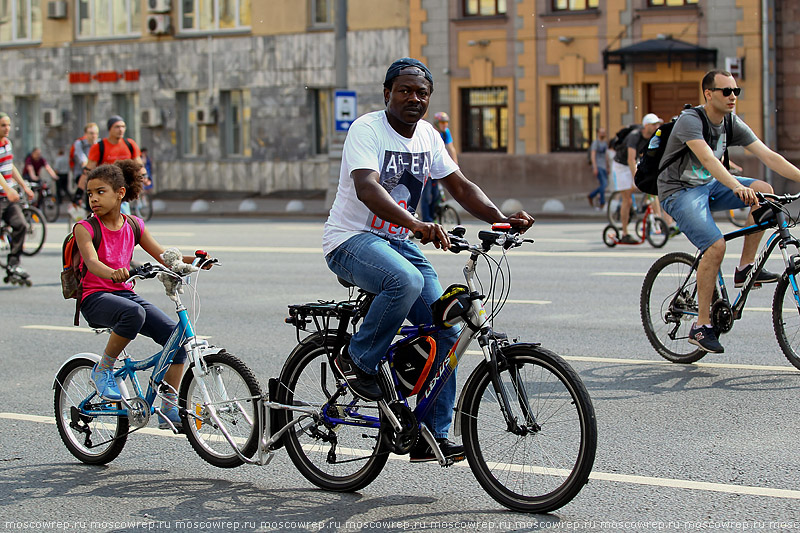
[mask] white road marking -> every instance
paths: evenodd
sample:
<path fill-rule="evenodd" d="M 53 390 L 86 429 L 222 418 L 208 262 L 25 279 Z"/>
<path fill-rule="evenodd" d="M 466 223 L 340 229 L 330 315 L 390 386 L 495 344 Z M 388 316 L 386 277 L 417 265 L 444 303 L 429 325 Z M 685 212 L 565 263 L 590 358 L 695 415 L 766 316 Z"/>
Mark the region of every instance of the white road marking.
<path fill-rule="evenodd" d="M 593 471 L 590 475 L 590 479 L 613 482 L 682 489 L 745 495 L 762 496 L 785 499 L 793 499 L 800 500 L 800 490 L 782 489 L 767 487 L 740 485 L 648 476 L 623 474 Z M 53 417 L 6 412 L 0 412 L 0 419 L 4 419 L 46 424 L 56 424 Z M 513 465 L 493 464 L 492 466 L 518 471 L 527 470 L 540 474 L 559 476 L 563 476 L 566 472 L 555 469 L 545 469 L 531 468 L 524 465 Z M 184 435 L 176 435 L 169 431 L 146 427 L 136 432 L 164 437 L 184 438 Z M 340 453 L 347 453 L 353 455 L 363 455 L 366 451 L 350 449 L 340 449 Z M 466 462 L 461 462 L 458 466 L 467 467 Z M 396 457 L 401 461 L 405 457 Z"/>

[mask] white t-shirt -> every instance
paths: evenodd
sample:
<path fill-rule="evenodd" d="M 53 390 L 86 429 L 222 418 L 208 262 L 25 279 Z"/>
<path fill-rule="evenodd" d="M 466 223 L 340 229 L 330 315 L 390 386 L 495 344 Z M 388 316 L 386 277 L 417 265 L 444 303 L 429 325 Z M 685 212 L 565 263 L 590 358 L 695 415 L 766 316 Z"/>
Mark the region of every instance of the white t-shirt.
<path fill-rule="evenodd" d="M 352 236 L 365 232 L 370 232 L 387 239 L 407 239 L 408 229 L 385 221 L 376 215 L 358 199 L 351 173 L 358 169 L 374 170 L 380 174 L 380 183 L 398 204 L 413 214 L 419 202 L 425 181 L 429 178 L 438 179 L 448 176 L 459 168 L 447 152 L 439 132 L 430 123 L 420 120 L 411 139 L 403 137 L 392 128 L 387 119 L 384 111 L 376 111 L 359 117 L 350 127 L 343 148 L 339 182 L 336 196 L 324 229 L 323 240 L 323 253 L 327 255 Z"/>

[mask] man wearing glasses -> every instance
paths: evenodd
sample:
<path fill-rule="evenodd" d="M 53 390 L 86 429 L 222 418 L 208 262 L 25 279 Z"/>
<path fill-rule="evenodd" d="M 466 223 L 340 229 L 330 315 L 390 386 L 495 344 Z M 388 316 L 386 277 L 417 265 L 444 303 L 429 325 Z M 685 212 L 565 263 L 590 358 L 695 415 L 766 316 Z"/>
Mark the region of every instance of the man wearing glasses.
<path fill-rule="evenodd" d="M 689 342 L 708 352 L 717 353 L 725 352 L 711 326 L 710 307 L 717 274 L 726 250 L 726 243 L 712 216 L 712 211 L 722 211 L 757 205 L 755 191 L 773 193 L 772 187 L 764 181 L 731 175 L 719 160 L 728 146 L 742 146 L 775 172 L 789 179 L 800 182 L 800 170 L 761 142 L 747 125 L 733 112 L 741 90 L 730 73 L 722 70 L 714 70 L 707 73 L 702 80 L 702 90 L 706 105 L 698 107 L 699 114 L 691 110 L 684 111 L 678 119 L 667 142 L 662 161 L 667 161 L 686 146 L 690 150 L 661 172 L 658 179 L 658 191 L 663 209 L 675 219 L 681 230 L 703 254 L 697 271 L 698 313 L 697 321 L 690 330 Z M 763 232 L 745 236 L 740 262 L 734 276 L 735 287 L 742 286 L 752 266 Z M 777 282 L 779 275 L 763 269 L 756 277 L 758 283 Z M 707 121 L 710 133 L 709 142 L 703 138 L 703 121 Z M 731 138 L 727 139 L 726 131 L 732 131 Z M 730 130 L 725 125 L 730 120 Z M 754 223 L 751 213 L 749 223 Z"/>

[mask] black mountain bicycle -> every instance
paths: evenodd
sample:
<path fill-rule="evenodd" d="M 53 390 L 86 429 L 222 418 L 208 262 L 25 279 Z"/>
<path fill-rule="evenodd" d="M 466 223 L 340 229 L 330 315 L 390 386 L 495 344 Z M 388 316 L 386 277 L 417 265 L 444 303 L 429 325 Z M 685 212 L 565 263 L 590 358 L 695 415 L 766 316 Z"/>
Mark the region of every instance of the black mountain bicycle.
<path fill-rule="evenodd" d="M 800 198 L 800 194 L 780 195 L 756 193 L 761 205 L 754 213 L 755 224 L 723 235 L 726 241 L 771 228 L 776 228 L 762 246 L 743 286 L 734 300 L 730 299 L 722 271 L 719 271 L 712 299 L 711 320 L 717 336 L 730 331 L 735 321 L 740 319 L 750 291 L 759 285 L 755 280 L 775 248 L 779 248 L 786 267 L 776 287 L 773 299 L 772 314 L 774 331 L 782 351 L 791 364 L 800 369 L 800 243 L 788 230 L 799 222 L 789 215 L 785 206 Z M 688 342 L 689 330 L 698 313 L 696 273 L 702 253 L 693 256 L 684 252 L 672 252 L 658 259 L 651 267 L 645 277 L 641 293 L 640 304 L 641 319 L 648 339 L 659 354 L 672 362 L 691 363 L 700 359 L 707 353 Z"/>

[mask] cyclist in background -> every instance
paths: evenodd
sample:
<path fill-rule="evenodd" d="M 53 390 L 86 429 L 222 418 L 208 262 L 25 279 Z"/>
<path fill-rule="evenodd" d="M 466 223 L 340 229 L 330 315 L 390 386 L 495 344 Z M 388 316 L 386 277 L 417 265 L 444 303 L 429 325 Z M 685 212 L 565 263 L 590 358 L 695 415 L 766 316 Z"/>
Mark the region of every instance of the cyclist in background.
<path fill-rule="evenodd" d="M 385 110 L 372 112 L 357 118 L 350 127 L 344 144 L 337 194 L 324 229 L 323 250 L 328 266 L 338 277 L 377 295 L 361 326 L 335 360 L 336 370 L 358 396 L 368 400 L 379 400 L 383 394 L 377 377 L 378 365 L 406 317 L 414 324 L 433 323 L 431 306 L 443 292 L 435 271 L 415 243 L 407 238 L 410 233 L 419 232 L 423 244 L 432 242 L 438 248 L 449 249 L 449 237 L 441 225 L 419 220 L 412 215 L 427 179 L 440 180 L 451 195 L 475 217 L 486 222 L 508 222 L 523 229 L 531 226 L 534 218 L 522 211 L 506 217 L 488 198 L 480 188 L 466 178 L 449 155 L 437 130 L 424 120 L 433 88 L 433 75 L 421 61 L 404 57 L 394 62 L 387 71 L 384 83 Z M 423 422 L 432 432 L 446 458 L 461 461 L 464 457 L 464 447 L 448 440 L 456 389 L 456 379 L 449 379 Z M 458 326 L 436 333 L 437 356 L 435 366 L 446 359 L 459 333 Z M 421 438 L 409 454 L 412 462 L 433 461 L 436 455 Z"/>
<path fill-rule="evenodd" d="M 113 163 L 119 160 L 132 159 L 141 163 L 141 153 L 139 148 L 134 140 L 125 137 L 126 128 L 126 124 L 121 116 L 114 115 L 107 121 L 108 137 L 100 141 L 91 147 L 88 156 L 88 161 L 85 168 L 89 171 L 105 163 Z M 130 214 L 130 207 L 129 202 L 123 201 L 121 209 L 123 214 Z"/>
<path fill-rule="evenodd" d="M 436 206 L 440 200 L 440 192 L 438 188 L 437 180 L 428 180 L 425 185 L 422 195 L 422 199 L 420 203 L 422 221 L 430 222 L 434 220 L 436 211 Z M 447 151 L 453 161 L 458 165 L 457 154 L 454 145 L 453 138 L 449 129 L 449 116 L 444 112 L 437 112 L 434 116 L 434 126 L 440 134 L 444 143 Z"/>
<path fill-rule="evenodd" d="M 84 203 L 88 211 L 88 200 L 86 197 L 86 166 L 88 163 L 88 155 L 91 148 L 97 141 L 99 137 L 99 128 L 96 123 L 90 122 L 85 125 L 84 130 L 84 135 L 75 140 L 70 150 L 70 166 L 73 172 L 76 188 L 69 211 L 73 220 L 79 220 L 85 218 Z"/>
<path fill-rule="evenodd" d="M 0 183 L 3 187 L 0 191 L 0 216 L 12 229 L 11 238 L 12 242 L 6 262 L 6 271 L 9 276 L 28 279 L 28 275 L 20 266 L 20 258 L 26 236 L 27 226 L 22 210 L 19 204 L 20 197 L 11 184 L 14 180 L 31 201 L 34 197 L 34 193 L 26 183 L 13 163 L 13 153 L 12 144 L 8 137 L 11 129 L 11 122 L 8 114 L 0 112 Z"/>

